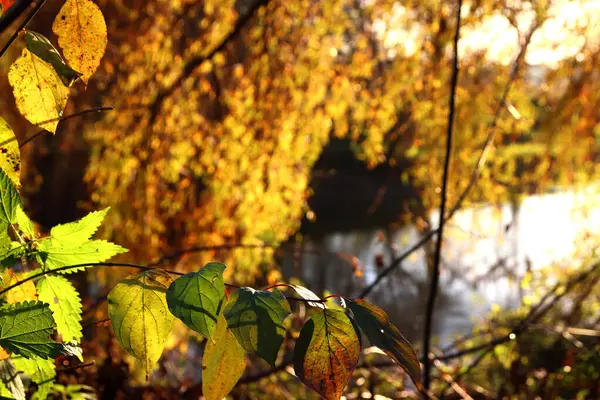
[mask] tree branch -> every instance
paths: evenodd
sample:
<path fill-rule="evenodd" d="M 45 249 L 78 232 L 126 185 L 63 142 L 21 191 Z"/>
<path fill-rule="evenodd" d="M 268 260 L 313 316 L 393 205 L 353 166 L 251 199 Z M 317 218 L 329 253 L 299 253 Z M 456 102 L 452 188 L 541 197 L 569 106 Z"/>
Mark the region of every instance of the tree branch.
<path fill-rule="evenodd" d="M 431 378 L 431 361 L 429 358 L 429 353 L 432 331 L 433 317 L 439 282 L 439 278 L 443 233 L 445 222 L 444 218 L 445 214 L 447 198 L 447 189 L 449 178 L 449 172 L 452 148 L 456 95 L 456 91 L 458 83 L 459 66 L 458 55 L 458 44 L 460 32 L 462 0 L 457 0 L 456 24 L 453 47 L 453 56 L 452 75 L 450 84 L 449 105 L 446 138 L 446 146 L 442 185 L 440 213 L 440 220 L 434 256 L 434 261 L 431 273 L 431 279 L 429 287 L 429 294 L 426 308 L 424 333 L 423 340 L 423 355 L 424 361 L 423 376 L 424 374 L 423 385 L 425 391 L 429 391 Z"/>

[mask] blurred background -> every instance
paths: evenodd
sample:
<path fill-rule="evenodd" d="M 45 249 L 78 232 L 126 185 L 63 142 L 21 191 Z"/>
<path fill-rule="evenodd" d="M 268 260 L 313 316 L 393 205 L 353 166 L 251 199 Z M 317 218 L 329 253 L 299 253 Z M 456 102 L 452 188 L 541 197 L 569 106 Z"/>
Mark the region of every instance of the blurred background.
<path fill-rule="evenodd" d="M 457 6 L 454 2 L 371 0 L 96 0 L 108 24 L 108 48 L 101 66 L 86 88 L 77 86 L 64 114 L 101 106 L 114 106 L 113 110 L 63 121 L 54 137 L 45 134 L 21 149 L 23 190 L 27 210 L 43 230 L 81 217 L 91 210 L 111 206 L 102 235 L 131 250 L 121 259 L 181 271 L 196 270 L 210 260 L 225 262 L 227 282 L 258 287 L 283 281 L 301 283 L 318 294 L 358 296 L 368 291 L 368 299 L 383 308 L 419 352 L 435 245 L 431 240 L 398 263 L 399 256 L 438 226 Z M 449 207 L 458 207 L 445 229 L 438 300 L 434 316 L 434 352 L 442 356 L 483 343 L 482 351 L 435 361 L 433 395 L 447 398 L 600 399 L 600 269 L 585 273 L 596 260 L 600 225 L 598 188 L 600 137 L 600 0 L 576 1 L 464 0 L 461 16 L 455 131 L 448 190 Z M 84 355 L 96 365 L 60 373 L 59 381 L 94 385 L 100 398 L 198 398 L 202 340 L 176 324 L 158 368 L 148 384 L 135 361 L 120 350 L 108 325 L 105 295 L 128 272 L 94 269 L 76 277 L 84 298 Z M 298 313 L 288 321 L 292 330 L 275 371 L 256 358 L 231 396 L 236 399 L 314 399 L 294 377 L 289 362 L 294 336 L 307 316 L 302 305 L 293 305 Z M 368 351 L 345 395 L 346 399 L 395 399 L 419 397 L 406 375 L 374 351 Z M 5 73 L 0 76 L 2 114 L 21 141 L 37 131 L 17 111 Z M 29 27 L 54 40 L 50 25 L 62 3 L 48 1 Z M 488 340 L 507 334 L 531 311 L 543 311 L 517 339 L 487 346 Z M 4 72 L 22 50 L 16 43 L 0 61 Z M 477 167 L 484 147 L 487 162 Z"/>

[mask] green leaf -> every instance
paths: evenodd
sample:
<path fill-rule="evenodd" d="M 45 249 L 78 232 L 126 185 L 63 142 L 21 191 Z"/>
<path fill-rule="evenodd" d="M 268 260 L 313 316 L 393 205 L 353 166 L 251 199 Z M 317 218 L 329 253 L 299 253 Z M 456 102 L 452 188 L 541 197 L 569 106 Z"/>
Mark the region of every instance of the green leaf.
<path fill-rule="evenodd" d="M 2 381 L 0 379 L 0 399 L 14 399 L 14 397 L 10 391 Z"/>
<path fill-rule="evenodd" d="M 70 87 L 74 81 L 78 79 L 82 75 L 67 65 L 56 49 L 46 37 L 38 33 L 28 30 L 25 34 L 26 48 L 41 59 L 52 66 L 65 86 Z"/>
<path fill-rule="evenodd" d="M 75 222 L 58 225 L 52 228 L 50 234 L 53 244 L 63 247 L 76 247 L 87 242 L 97 230 L 110 208 L 109 207 L 102 210 L 89 212 L 86 216 Z"/>
<path fill-rule="evenodd" d="M 19 354 L 29 358 L 36 356 L 45 359 L 53 356 L 61 352 L 64 346 L 51 340 L 50 338 L 56 325 L 52 317 L 52 313 L 48 305 L 41 302 L 32 301 L 9 305 L 5 305 L 0 308 L 0 346 L 5 349 L 10 351 L 14 354 Z"/>
<path fill-rule="evenodd" d="M 18 371 L 12 361 L 9 359 L 0 361 L 0 379 L 7 390 L 10 394 L 12 399 L 22 400 L 26 399 L 25 393 L 25 389 Z"/>
<path fill-rule="evenodd" d="M 113 243 L 102 240 L 97 240 L 89 241 L 75 247 L 64 247 L 59 244 L 55 244 L 50 238 L 44 238 L 37 243 L 37 250 L 41 253 L 42 263 L 46 269 L 53 270 L 66 266 L 89 263 L 103 262 L 118 254 L 129 251 Z M 78 271 L 84 270 L 85 266 L 62 271 L 59 273 L 72 273 Z"/>
<path fill-rule="evenodd" d="M 229 327 L 244 349 L 249 352 L 255 352 L 272 366 L 274 366 L 278 352 L 284 340 L 285 330 L 283 326 L 283 321 L 291 312 L 289 305 L 282 293 L 277 290 L 271 292 L 258 290 L 246 286 L 235 291 L 231 297 L 224 311 Z"/>
<path fill-rule="evenodd" d="M 309 300 L 320 300 L 320 299 L 315 293 L 308 289 L 304 287 L 297 285 L 288 285 L 291 287 L 304 299 Z M 310 305 L 310 306 L 318 308 L 323 309 L 327 308 L 325 304 L 321 302 L 310 302 L 310 301 L 306 303 Z"/>
<path fill-rule="evenodd" d="M 376 346 L 382 350 L 405 370 L 419 388 L 421 384 L 421 370 L 417 355 L 409 342 L 403 337 L 399 331 L 390 321 L 385 311 L 363 299 L 346 299 L 349 307 L 354 315 L 354 319 L 357 325 L 362 329 L 369 339 L 372 345 Z"/>
<path fill-rule="evenodd" d="M 215 332 L 214 341 L 207 340 L 202 363 L 202 384 L 203 394 L 207 400 L 220 400 L 226 397 L 228 393 L 232 390 L 242 375 L 246 367 L 246 359 L 244 350 L 230 330 L 227 327 L 227 322 L 223 314 L 220 314 L 217 320 Z"/>
<path fill-rule="evenodd" d="M 6 224 L 12 224 L 17 222 L 17 210 L 21 205 L 21 201 L 15 185 L 4 171 L 0 169 L 0 221 Z"/>
<path fill-rule="evenodd" d="M 61 276 L 51 275 L 46 275 L 39 280 L 37 284 L 38 297 L 42 302 L 48 303 L 57 326 L 57 332 L 62 335 L 63 342 L 78 342 L 82 336 L 81 315 L 82 306 L 78 292 L 70 282 L 65 278 Z"/>
<path fill-rule="evenodd" d="M 170 333 L 172 322 L 174 318 L 169 311 L 165 294 L 169 285 L 172 281 L 171 277 L 164 271 L 156 269 L 129 276 L 114 287 L 108 295 L 108 308 L 110 320 L 119 343 L 132 355 L 141 361 L 148 377 L 154 365 L 161 356 L 166 338 Z"/>
<path fill-rule="evenodd" d="M 169 310 L 173 315 L 181 320 L 191 329 L 213 340 L 219 311 L 224 295 L 224 289 L 223 272 L 227 267 L 220 263 L 209 263 L 195 273 L 189 273 L 176 279 L 169 287 L 166 294 Z"/>
<path fill-rule="evenodd" d="M 35 228 L 33 223 L 29 217 L 23 210 L 20 204 L 17 209 L 16 216 L 16 220 L 21 232 L 28 236 L 30 238 L 36 238 Z"/>
<path fill-rule="evenodd" d="M 21 166 L 19 145 L 13 131 L 3 118 L 0 117 L 0 167 L 8 176 L 12 181 L 16 187 L 20 187 L 20 168 Z"/>
<path fill-rule="evenodd" d="M 295 345 L 294 354 L 294 368 L 297 376 L 305 385 L 314 390 L 322 397 L 327 400 L 339 400 L 345 387 L 348 383 L 359 360 L 361 349 L 358 331 L 348 316 L 342 311 L 325 309 L 319 312 L 306 322 Z"/>
<path fill-rule="evenodd" d="M 35 394 L 36 398 L 43 400 L 51 393 L 56 374 L 54 362 L 53 360 L 34 359 L 28 359 L 18 356 L 20 357 L 11 358 L 17 370 L 22 371 L 34 382 L 37 384 L 38 388 Z"/>

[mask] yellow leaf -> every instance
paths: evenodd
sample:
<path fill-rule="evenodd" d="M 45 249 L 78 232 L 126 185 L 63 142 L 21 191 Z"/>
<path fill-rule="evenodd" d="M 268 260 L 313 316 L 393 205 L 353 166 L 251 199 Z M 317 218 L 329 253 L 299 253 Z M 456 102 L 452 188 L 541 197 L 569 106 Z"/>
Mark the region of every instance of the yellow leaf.
<path fill-rule="evenodd" d="M 108 295 L 108 312 L 116 337 L 121 345 L 132 355 L 143 363 L 147 379 L 153 367 L 160 357 L 163 351 L 165 342 L 170 332 L 174 316 L 169 312 L 165 293 L 173 279 L 165 272 L 159 269 L 155 269 L 129 276 L 115 286 Z"/>
<path fill-rule="evenodd" d="M 18 188 L 20 185 L 20 155 L 19 146 L 13 131 L 3 118 L 0 117 L 0 167 Z"/>
<path fill-rule="evenodd" d="M 58 37 L 58 42 L 63 51 L 65 58 L 71 67 L 82 74 L 82 79 L 86 85 L 90 77 L 97 69 L 104 54 L 107 43 L 107 29 L 103 14 L 97 5 L 90 0 L 67 0 L 61 9 L 53 24 L 53 31 Z"/>
<path fill-rule="evenodd" d="M 28 281 L 12 289 L 6 293 L 6 300 L 9 304 L 13 304 L 30 300 L 37 300 L 37 294 L 35 285 L 32 281 Z M 20 276 L 9 269 L 6 269 L 2 274 L 2 278 L 4 283 L 4 287 L 8 287 L 22 280 Z"/>
<path fill-rule="evenodd" d="M 69 89 L 64 86 L 60 78 L 52 67 L 25 48 L 20 57 L 11 65 L 8 75 L 9 82 L 12 87 L 19 111 L 32 123 L 55 134 L 57 125 L 67 102 L 69 93 Z"/>

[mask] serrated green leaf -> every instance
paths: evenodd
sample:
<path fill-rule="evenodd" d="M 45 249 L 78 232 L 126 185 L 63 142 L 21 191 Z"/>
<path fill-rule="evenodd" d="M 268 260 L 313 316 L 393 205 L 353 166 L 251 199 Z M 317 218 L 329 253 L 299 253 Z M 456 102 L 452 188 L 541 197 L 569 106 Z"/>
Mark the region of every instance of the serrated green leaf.
<path fill-rule="evenodd" d="M 291 312 L 289 305 L 282 293 L 277 290 L 270 291 L 262 291 L 247 287 L 243 287 L 233 293 L 224 311 L 230 329 L 244 349 L 249 352 L 255 352 L 272 366 L 274 366 L 278 352 L 284 340 L 285 332 L 283 321 Z"/>
<path fill-rule="evenodd" d="M 297 285 L 288 285 L 291 287 L 304 299 L 309 300 L 320 300 L 320 299 L 315 293 L 308 289 L 304 287 Z M 310 302 L 310 301 L 306 303 L 313 307 L 323 309 L 327 308 L 325 304 L 321 302 Z"/>
<path fill-rule="evenodd" d="M 9 177 L 16 187 L 20 187 L 20 168 L 21 166 L 19 145 L 13 131 L 3 118 L 0 117 L 0 167 Z"/>
<path fill-rule="evenodd" d="M 339 400 L 345 387 L 348 383 L 359 360 L 361 350 L 360 345 L 360 338 L 356 328 L 348 316 L 343 311 L 325 309 L 320 311 L 307 321 L 301 331 L 294 349 L 294 367 L 296 375 L 305 385 L 314 390 L 322 397 L 327 400 Z"/>
<path fill-rule="evenodd" d="M 62 247 L 76 247 L 88 241 L 97 230 L 110 208 L 110 207 L 100 210 L 91 212 L 79 220 L 74 222 L 58 225 L 52 228 L 50 233 L 50 237 L 54 245 Z"/>
<path fill-rule="evenodd" d="M 50 238 L 44 238 L 38 242 L 37 248 L 41 255 L 42 262 L 45 268 L 49 270 L 54 270 L 66 266 L 88 263 L 104 262 L 114 256 L 129 251 L 113 243 L 102 240 L 97 240 L 89 241 L 75 247 L 63 247 L 54 243 Z M 62 273 L 71 273 L 82 270 L 86 267 L 79 267 L 59 272 Z"/>
<path fill-rule="evenodd" d="M 15 185 L 4 171 L 0 169 L 0 221 L 6 224 L 12 224 L 17 222 L 17 210 L 21 205 L 21 201 Z"/>
<path fill-rule="evenodd" d="M 25 40 L 27 49 L 52 66 L 63 83 L 66 87 L 70 87 L 74 81 L 82 75 L 67 65 L 56 49 L 46 37 L 36 32 L 27 30 L 25 34 Z"/>
<path fill-rule="evenodd" d="M 9 359 L 0 361 L 0 379 L 13 399 L 20 400 L 26 400 L 25 389 L 18 371 L 12 361 Z"/>
<path fill-rule="evenodd" d="M 36 237 L 34 224 L 29 217 L 23 210 L 21 205 L 17 207 L 16 216 L 16 221 L 21 231 L 30 238 L 34 238 Z"/>
<path fill-rule="evenodd" d="M 5 349 L 10 351 L 14 354 L 19 354 L 29 358 L 36 356 L 45 359 L 60 352 L 62 347 L 59 343 L 53 342 L 50 338 L 56 325 L 52 317 L 52 313 L 48 305 L 41 302 L 33 301 L 1 306 L 0 308 L 0 346 Z"/>
<path fill-rule="evenodd" d="M 227 267 L 220 263 L 209 263 L 195 273 L 189 273 L 176 279 L 169 287 L 166 294 L 169 309 L 171 313 L 191 329 L 213 340 L 219 311 L 224 295 L 224 289 L 223 272 Z"/>
<path fill-rule="evenodd" d="M 163 350 L 165 341 L 170 332 L 174 316 L 169 312 L 165 293 L 172 280 L 168 273 L 158 269 L 152 270 L 129 276 L 114 287 L 108 295 L 108 311 L 112 326 L 119 343 L 132 355 L 141 361 L 148 377 L 153 367 L 160 357 Z"/>
<path fill-rule="evenodd" d="M 223 314 L 220 314 L 217 319 L 216 327 L 214 337 L 214 341 L 207 340 L 202 363 L 202 384 L 203 394 L 207 400 L 220 400 L 226 397 L 229 392 L 233 389 L 245 370 L 246 366 L 246 358 L 244 350 L 230 330 L 227 327 L 227 322 Z"/>
<path fill-rule="evenodd" d="M 14 358 L 11 358 L 17 370 L 22 371 L 34 382 L 36 383 L 38 387 L 35 393 L 35 397 L 41 400 L 46 399 L 49 394 L 52 393 L 52 388 L 56 374 L 54 362 L 53 360 L 34 359 L 28 359 L 19 356 Z"/>
<path fill-rule="evenodd" d="M 421 385 L 421 370 L 418 358 L 410 343 L 403 337 L 399 331 L 389 320 L 388 316 L 382 309 L 360 298 L 358 299 L 346 299 L 348 306 L 354 315 L 354 319 L 358 326 L 362 329 L 369 339 L 371 344 L 381 349 L 404 369 L 418 387 Z"/>
<path fill-rule="evenodd" d="M 19 261 L 21 256 L 25 254 L 27 250 L 27 247 L 18 242 L 12 241 L 3 248 L 0 258 L 0 262 L 2 266 L 8 267 L 12 267 Z"/>
<path fill-rule="evenodd" d="M 48 303 L 57 326 L 58 333 L 62 335 L 63 341 L 68 342 L 74 341 L 78 343 L 82 336 L 81 315 L 82 306 L 78 292 L 70 282 L 65 278 L 61 276 L 51 275 L 46 275 L 39 280 L 37 284 L 38 297 L 42 302 Z"/>

